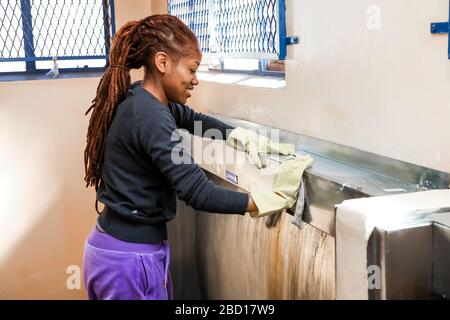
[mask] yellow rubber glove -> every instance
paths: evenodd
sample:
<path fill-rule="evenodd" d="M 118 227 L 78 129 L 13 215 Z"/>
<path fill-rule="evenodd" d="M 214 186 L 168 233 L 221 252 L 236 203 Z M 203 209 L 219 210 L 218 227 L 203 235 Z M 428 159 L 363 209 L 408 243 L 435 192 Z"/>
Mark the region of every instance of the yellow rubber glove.
<path fill-rule="evenodd" d="M 230 133 L 227 139 L 227 143 L 233 147 L 239 150 L 244 151 L 248 153 L 250 158 L 255 165 L 260 169 L 264 166 L 263 165 L 259 156 L 260 153 L 276 153 L 280 154 L 287 155 L 295 154 L 295 146 L 292 144 L 286 144 L 284 143 L 280 144 L 272 142 L 270 138 L 260 135 L 255 132 L 241 127 L 237 127 Z"/>
<path fill-rule="evenodd" d="M 251 195 L 258 209 L 258 212 L 250 212 L 251 217 L 261 217 L 293 207 L 297 199 L 298 194 L 304 171 L 306 169 L 313 163 L 313 158 L 309 156 L 297 156 L 296 158 L 287 160 L 280 165 L 279 171 L 275 178 L 272 192 L 253 192 Z"/>

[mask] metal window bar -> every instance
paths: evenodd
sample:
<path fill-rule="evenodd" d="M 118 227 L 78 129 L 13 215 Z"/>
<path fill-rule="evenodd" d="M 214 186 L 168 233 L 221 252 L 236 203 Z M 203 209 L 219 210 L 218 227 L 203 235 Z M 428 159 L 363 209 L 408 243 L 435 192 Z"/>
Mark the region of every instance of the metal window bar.
<path fill-rule="evenodd" d="M 45 61 L 52 60 L 54 56 L 59 60 L 109 59 L 109 53 L 112 37 L 115 33 L 114 0 L 0 0 L 0 62 L 26 62 L 26 71 L 30 72 L 36 69 L 35 61 Z"/>
<path fill-rule="evenodd" d="M 286 56 L 286 33 L 285 0 L 168 0 L 168 7 L 169 13 L 178 17 L 186 23 L 197 36 L 204 54 L 224 58 L 242 58 L 263 59 L 284 60 Z"/>

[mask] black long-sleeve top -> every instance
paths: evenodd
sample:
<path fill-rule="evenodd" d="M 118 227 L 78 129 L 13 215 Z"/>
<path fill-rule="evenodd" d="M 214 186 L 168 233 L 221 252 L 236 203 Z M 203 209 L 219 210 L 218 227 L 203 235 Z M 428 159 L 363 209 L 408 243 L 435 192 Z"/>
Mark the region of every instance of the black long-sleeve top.
<path fill-rule="evenodd" d="M 232 127 L 214 118 L 195 111 L 187 106 L 171 102 L 166 107 L 150 93 L 141 87 L 141 82 L 135 82 L 128 91 L 126 98 L 118 107 L 108 131 L 105 152 L 102 179 L 97 195 L 98 201 L 106 205 L 97 221 L 103 230 L 115 237 L 124 241 L 144 243 L 156 243 L 167 239 L 166 223 L 174 218 L 176 213 L 176 196 L 187 204 L 198 210 L 217 213 L 245 214 L 248 202 L 248 194 L 234 191 L 213 184 L 201 169 L 183 149 L 180 134 L 175 130 L 183 128 L 194 134 L 194 121 L 201 121 L 203 134 L 207 129 L 219 129 L 225 140 Z M 178 153 L 191 160 L 189 161 L 173 161 L 172 157 Z"/>

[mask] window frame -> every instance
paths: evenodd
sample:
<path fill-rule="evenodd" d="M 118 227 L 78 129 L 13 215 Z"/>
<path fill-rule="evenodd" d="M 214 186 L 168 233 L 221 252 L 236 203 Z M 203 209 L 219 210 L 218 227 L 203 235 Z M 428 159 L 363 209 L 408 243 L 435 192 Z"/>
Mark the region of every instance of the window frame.
<path fill-rule="evenodd" d="M 36 69 L 36 62 L 41 61 L 52 61 L 52 57 L 35 57 L 35 39 L 33 35 L 32 23 L 33 19 L 31 12 L 31 0 L 18 0 L 20 3 L 20 22 L 23 32 L 23 41 L 25 57 L 9 58 L 0 58 L 0 65 L 4 62 L 25 62 L 25 71 L 16 71 L 0 72 L 0 80 L 9 79 L 27 79 L 28 74 L 33 78 L 39 75 L 46 74 L 49 69 Z M 103 26 L 105 37 L 105 55 L 97 56 L 57 56 L 57 61 L 83 60 L 106 59 L 105 66 L 99 67 L 58 68 L 60 74 L 91 73 L 104 72 L 109 64 L 109 56 L 112 39 L 116 32 L 115 17 L 115 7 L 114 0 L 97 0 L 102 2 L 103 14 Z M 26 39 L 32 39 L 29 41 Z"/>
<path fill-rule="evenodd" d="M 260 76 L 285 77 L 285 70 L 281 71 L 272 71 L 268 69 L 268 65 L 272 62 L 277 61 L 281 61 L 284 69 L 284 63 L 287 58 L 287 46 L 296 43 L 297 37 L 292 43 L 292 38 L 287 38 L 286 23 L 286 4 L 285 0 L 276 0 L 277 10 L 276 22 L 278 26 L 277 33 L 278 33 L 277 38 L 278 50 L 277 57 L 265 58 L 258 57 L 258 53 L 253 57 L 245 56 L 247 54 L 252 54 L 249 52 L 244 52 L 244 56 L 239 57 L 239 53 L 217 53 L 203 52 L 204 57 L 214 57 L 220 59 L 220 64 L 211 69 L 207 70 L 210 72 L 233 73 L 246 74 Z M 243 59 L 252 59 L 258 61 L 258 69 L 250 70 L 245 70 L 225 68 L 224 65 L 224 59 L 234 59 L 232 58 Z M 209 18 L 208 24 L 214 19 L 209 13 L 212 7 L 212 4 L 207 4 Z M 170 0 L 168 0 L 167 5 L 168 13 L 170 14 Z M 260 55 L 266 55 L 269 53 L 260 53 Z M 189 5 L 193 6 L 193 1 L 191 1 Z M 262 34 L 261 37 L 265 37 Z M 208 48 L 209 51 L 212 48 Z"/>

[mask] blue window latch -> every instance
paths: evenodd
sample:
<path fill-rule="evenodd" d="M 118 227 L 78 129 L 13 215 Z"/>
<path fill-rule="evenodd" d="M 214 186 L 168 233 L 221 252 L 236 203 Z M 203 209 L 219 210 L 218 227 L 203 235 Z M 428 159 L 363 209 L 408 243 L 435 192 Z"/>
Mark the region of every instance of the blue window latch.
<path fill-rule="evenodd" d="M 450 21 L 448 22 L 443 22 L 435 23 L 431 23 L 431 33 L 434 34 L 448 34 L 449 36 L 448 55 L 448 59 L 450 59 Z M 450 19 L 450 0 L 449 1 L 449 21 Z"/>
<path fill-rule="evenodd" d="M 299 44 L 299 37 L 297 36 L 292 36 L 290 37 L 286 37 L 286 45 L 294 45 Z"/>

